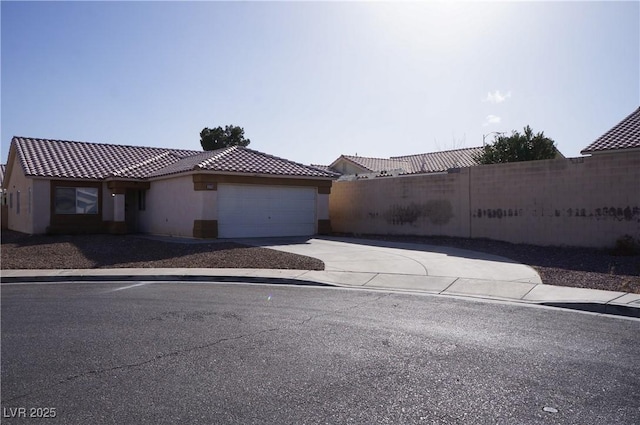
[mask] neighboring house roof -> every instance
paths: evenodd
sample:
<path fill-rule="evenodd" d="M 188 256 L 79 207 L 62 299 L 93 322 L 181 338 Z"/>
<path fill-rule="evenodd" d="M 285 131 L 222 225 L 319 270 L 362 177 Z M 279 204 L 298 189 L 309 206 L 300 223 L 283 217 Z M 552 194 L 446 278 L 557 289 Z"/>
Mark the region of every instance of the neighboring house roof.
<path fill-rule="evenodd" d="M 6 164 L 0 164 L 0 187 L 1 187 L 4 180 L 4 178 L 6 171 Z"/>
<path fill-rule="evenodd" d="M 640 107 L 633 112 L 612 128 L 593 142 L 580 152 L 584 154 L 606 152 L 631 149 L 640 149 Z"/>
<path fill-rule="evenodd" d="M 410 164 L 407 173 L 419 173 L 442 172 L 447 171 L 448 169 L 474 166 L 479 164 L 475 157 L 483 152 L 483 147 L 467 148 L 437 152 L 396 157 L 391 158 L 406 161 Z"/>
<path fill-rule="evenodd" d="M 393 170 L 406 170 L 409 165 L 407 161 L 381 158 L 376 158 L 345 155 L 341 155 L 330 167 L 332 166 L 341 159 L 346 160 L 362 168 L 371 172 Z"/>
<path fill-rule="evenodd" d="M 333 173 L 323 172 L 317 169 L 241 147 L 233 147 L 207 152 L 177 149 L 157 148 L 31 138 L 15 137 L 11 141 L 26 176 L 86 179 L 103 179 L 112 177 L 131 179 L 141 179 L 195 170 L 207 170 L 225 172 L 237 172 L 314 177 L 336 177 Z"/>
<path fill-rule="evenodd" d="M 324 165 L 314 164 L 310 164 L 310 166 L 319 170 L 322 171 L 334 173 L 336 172 L 329 167 L 330 166 Z"/>
<path fill-rule="evenodd" d="M 459 168 L 480 165 L 474 157 L 482 152 L 483 147 L 474 147 L 445 151 L 386 158 L 375 158 L 356 156 L 342 155 L 328 167 L 333 168 L 339 161 L 344 160 L 348 161 L 370 172 L 389 172 L 393 170 L 401 170 L 401 174 L 413 174 L 422 173 L 443 172 L 453 168 Z"/>

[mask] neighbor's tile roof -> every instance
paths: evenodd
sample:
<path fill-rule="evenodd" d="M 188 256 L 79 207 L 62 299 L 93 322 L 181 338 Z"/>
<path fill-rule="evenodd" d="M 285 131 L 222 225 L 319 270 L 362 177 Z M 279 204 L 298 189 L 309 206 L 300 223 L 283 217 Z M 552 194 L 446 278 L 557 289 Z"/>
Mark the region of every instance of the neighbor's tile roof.
<path fill-rule="evenodd" d="M 615 126 L 597 139 L 583 150 L 580 152 L 583 154 L 606 151 L 625 149 L 640 148 L 640 107 L 639 107 Z"/>
<path fill-rule="evenodd" d="M 452 168 L 460 168 L 474 166 L 479 164 L 475 157 L 483 152 L 483 147 L 474 147 L 445 151 L 397 157 L 392 157 L 392 159 L 408 161 L 409 165 L 407 171 L 408 174 L 417 173 L 444 172 Z"/>
<path fill-rule="evenodd" d="M 430 173 L 435 172 L 443 172 L 453 168 L 459 168 L 473 166 L 480 164 L 474 157 L 483 151 L 483 147 L 474 147 L 445 151 L 394 157 L 388 159 L 341 155 L 341 158 L 344 158 L 372 172 L 379 172 L 383 171 L 402 170 L 402 174 Z"/>
<path fill-rule="evenodd" d="M 335 173 L 329 166 L 325 165 L 314 164 L 310 164 L 311 167 L 318 169 L 322 171 L 333 173 Z"/>
<path fill-rule="evenodd" d="M 233 146 L 212 151 L 201 152 L 196 155 L 183 159 L 151 174 L 150 177 L 154 177 L 183 172 L 196 169 L 210 171 L 272 175 L 308 177 L 336 177 L 336 174 L 330 171 L 324 171 L 314 167 L 305 165 L 243 147 Z"/>
<path fill-rule="evenodd" d="M 25 174 L 30 176 L 86 179 L 104 179 L 110 177 L 140 179 L 188 171 L 196 169 L 226 172 L 239 172 L 316 177 L 334 177 L 333 174 L 245 148 L 234 147 L 209 152 L 175 149 L 159 148 L 41 139 L 14 137 L 12 143 Z"/>
<path fill-rule="evenodd" d="M 402 170 L 406 170 L 409 165 L 407 161 L 401 160 L 381 158 L 376 158 L 345 155 L 341 155 L 341 157 L 351 162 L 372 172 L 379 171 Z"/>

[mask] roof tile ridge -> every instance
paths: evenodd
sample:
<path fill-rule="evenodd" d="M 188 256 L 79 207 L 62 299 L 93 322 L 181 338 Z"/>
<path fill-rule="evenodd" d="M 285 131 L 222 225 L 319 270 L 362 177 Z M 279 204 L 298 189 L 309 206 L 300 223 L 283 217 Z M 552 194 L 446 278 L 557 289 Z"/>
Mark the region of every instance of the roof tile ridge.
<path fill-rule="evenodd" d="M 381 157 L 372 157 L 356 155 L 344 155 L 344 154 L 340 156 L 350 159 L 351 158 L 362 158 L 366 159 L 383 160 L 389 160 L 394 158 L 392 157 L 385 158 Z"/>
<path fill-rule="evenodd" d="M 483 149 L 481 148 L 483 147 L 480 146 L 476 147 L 470 147 L 454 149 L 447 150 L 443 151 L 439 151 L 422 153 L 399 156 L 391 157 L 389 158 L 396 159 L 400 159 L 414 157 L 419 156 L 432 155 L 446 153 L 456 152 L 463 151 L 472 150 Z"/>
<path fill-rule="evenodd" d="M 232 152 L 236 150 L 237 146 L 230 146 L 222 148 L 211 151 L 206 151 L 202 153 L 202 155 L 212 155 L 207 157 L 203 160 L 196 164 L 193 168 L 196 169 L 201 169 L 205 168 L 206 164 L 210 164 L 218 160 Z M 191 156 L 192 158 L 201 154 L 196 154 L 196 155 Z"/>
<path fill-rule="evenodd" d="M 116 177 L 128 171 L 131 171 L 137 168 L 140 168 L 151 163 L 170 155 L 175 157 L 175 154 L 169 150 L 166 150 L 157 155 L 137 163 L 122 168 L 114 171 L 110 173 L 111 176 Z"/>
<path fill-rule="evenodd" d="M 142 145 L 127 145 L 108 142 L 82 141 L 76 140 L 58 139 L 34 137 L 13 136 L 12 140 L 14 139 L 29 140 L 45 142 L 57 142 L 75 144 L 99 146 L 104 147 L 129 148 L 141 149 L 162 150 L 170 150 L 176 152 L 188 152 L 190 153 L 195 151 L 187 149 L 175 148 L 168 148 L 148 146 Z"/>

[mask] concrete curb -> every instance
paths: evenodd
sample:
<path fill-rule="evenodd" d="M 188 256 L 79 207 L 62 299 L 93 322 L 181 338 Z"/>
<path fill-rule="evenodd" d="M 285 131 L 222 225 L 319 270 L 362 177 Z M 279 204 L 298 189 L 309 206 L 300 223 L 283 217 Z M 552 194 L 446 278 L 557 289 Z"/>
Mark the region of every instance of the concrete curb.
<path fill-rule="evenodd" d="M 574 288 L 513 281 L 492 281 L 476 279 L 455 279 L 433 276 L 369 273 L 337 272 L 298 270 L 225 269 L 91 269 L 87 270 L 3 270 L 0 276 L 1 284 L 84 282 L 120 281 L 124 282 L 139 281 L 167 282 L 176 281 L 199 282 L 244 283 L 333 287 L 417 293 L 515 302 L 534 305 L 538 305 L 635 318 L 640 318 L 640 294 L 635 294 L 579 288 Z"/>
<path fill-rule="evenodd" d="M 38 276 L 30 277 L 26 276 L 2 277 L 1 282 L 3 284 L 38 283 L 90 282 L 99 282 L 110 281 L 127 282 L 145 280 L 143 281 L 164 282 L 180 281 L 195 282 L 210 282 L 212 281 L 226 283 L 238 282 L 247 283 L 259 283 L 316 286 L 335 287 L 336 285 L 308 280 L 293 278 L 250 276 L 216 275 L 203 276 L 205 275 L 97 275 L 68 275 L 66 276 Z"/>

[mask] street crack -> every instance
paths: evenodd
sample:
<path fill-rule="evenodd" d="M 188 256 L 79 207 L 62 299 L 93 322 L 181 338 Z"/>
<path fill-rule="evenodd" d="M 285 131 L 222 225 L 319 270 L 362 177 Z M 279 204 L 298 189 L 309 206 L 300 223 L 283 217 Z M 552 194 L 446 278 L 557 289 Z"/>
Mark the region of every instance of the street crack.
<path fill-rule="evenodd" d="M 199 350 L 206 349 L 225 342 L 233 341 L 255 336 L 274 331 L 280 330 L 280 328 L 271 328 L 256 332 L 240 335 L 233 337 L 223 338 L 204 344 L 170 352 L 158 354 L 151 358 L 143 361 L 115 366 L 107 368 L 91 370 L 68 376 L 65 378 L 47 386 L 41 387 L 33 391 L 3 400 L 3 404 L 13 402 L 40 392 L 44 392 L 51 389 L 71 382 L 84 377 L 99 375 L 104 373 L 141 367 L 166 358 L 179 356 L 185 354 Z"/>

